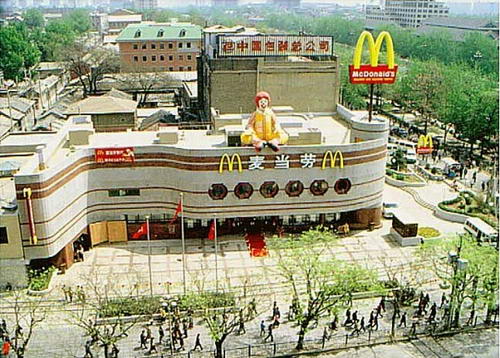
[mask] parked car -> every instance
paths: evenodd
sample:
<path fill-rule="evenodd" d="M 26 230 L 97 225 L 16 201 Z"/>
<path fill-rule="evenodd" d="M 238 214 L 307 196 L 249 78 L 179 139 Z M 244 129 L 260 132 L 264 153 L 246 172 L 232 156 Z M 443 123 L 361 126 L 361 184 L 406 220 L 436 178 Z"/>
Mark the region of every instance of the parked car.
<path fill-rule="evenodd" d="M 382 213 L 384 218 L 388 219 L 392 219 L 394 216 L 394 211 L 398 208 L 398 204 L 394 202 L 384 202 L 383 205 L 383 211 Z"/>
<path fill-rule="evenodd" d="M 399 127 L 395 127 L 391 129 L 390 133 L 393 135 L 399 136 L 402 137 L 407 137 L 408 135 L 408 131 L 406 129 Z"/>
<path fill-rule="evenodd" d="M 417 154 L 415 150 L 413 149 L 408 149 L 405 156 L 407 164 L 412 164 L 416 163 L 417 159 Z"/>

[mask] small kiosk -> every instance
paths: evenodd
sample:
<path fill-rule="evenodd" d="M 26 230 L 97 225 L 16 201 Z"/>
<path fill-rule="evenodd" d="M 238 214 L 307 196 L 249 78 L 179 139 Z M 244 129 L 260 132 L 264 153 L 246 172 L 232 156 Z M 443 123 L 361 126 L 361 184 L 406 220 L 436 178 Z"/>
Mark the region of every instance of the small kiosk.
<path fill-rule="evenodd" d="M 392 221 L 392 225 L 390 231 L 390 233 L 401 246 L 416 246 L 421 242 L 422 238 L 421 236 L 418 236 L 418 224 L 415 220 L 415 218 L 405 213 L 400 210 L 396 210 L 394 214 Z"/>

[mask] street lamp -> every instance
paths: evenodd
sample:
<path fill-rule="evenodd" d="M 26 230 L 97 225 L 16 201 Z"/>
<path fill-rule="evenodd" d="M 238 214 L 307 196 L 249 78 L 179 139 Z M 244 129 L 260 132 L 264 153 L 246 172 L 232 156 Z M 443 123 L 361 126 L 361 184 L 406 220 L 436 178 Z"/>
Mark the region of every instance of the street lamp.
<path fill-rule="evenodd" d="M 152 256 L 151 249 L 150 230 L 150 226 L 149 222 L 150 216 L 146 214 L 146 222 L 148 246 L 148 262 L 149 278 L 150 296 L 153 296 L 152 273 L 151 262 L 151 254 Z"/>
<path fill-rule="evenodd" d="M 466 272 L 468 265 L 468 260 L 460 258 L 460 253 L 462 246 L 462 235 L 460 238 L 460 245 L 457 252 L 452 251 L 448 253 L 448 263 L 453 266 L 452 290 L 451 292 L 449 312 L 448 314 L 446 326 L 449 328 L 453 325 L 458 325 L 460 314 L 460 307 L 458 304 L 459 283 L 458 279 L 459 277 L 459 273 L 463 273 L 461 292 L 465 289 Z"/>

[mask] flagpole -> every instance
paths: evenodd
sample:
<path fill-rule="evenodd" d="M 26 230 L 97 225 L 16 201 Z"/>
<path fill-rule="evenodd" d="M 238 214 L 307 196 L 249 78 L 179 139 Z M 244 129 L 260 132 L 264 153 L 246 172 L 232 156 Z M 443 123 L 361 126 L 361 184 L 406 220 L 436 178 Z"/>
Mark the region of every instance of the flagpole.
<path fill-rule="evenodd" d="M 146 215 L 146 222 L 148 246 L 148 258 L 149 276 L 150 296 L 153 296 L 152 275 L 151 260 L 151 245 L 150 234 L 149 215 Z"/>
<path fill-rule="evenodd" d="M 216 214 L 214 214 L 214 229 L 215 249 L 215 266 L 216 286 L 216 292 L 218 292 L 219 285 L 218 284 L 218 251 L 217 232 L 217 223 Z"/>
<path fill-rule="evenodd" d="M 183 288 L 184 296 L 186 293 L 186 268 L 185 249 L 185 244 L 184 223 L 184 215 L 183 210 L 184 206 L 183 201 L 183 193 L 180 193 L 181 213 L 181 231 L 182 251 L 182 258 L 183 278 Z"/>

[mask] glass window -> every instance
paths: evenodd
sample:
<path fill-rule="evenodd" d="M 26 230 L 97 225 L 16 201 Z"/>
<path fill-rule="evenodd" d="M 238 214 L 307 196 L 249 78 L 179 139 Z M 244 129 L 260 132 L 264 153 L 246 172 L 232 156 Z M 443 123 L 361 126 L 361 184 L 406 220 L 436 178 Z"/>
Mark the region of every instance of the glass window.
<path fill-rule="evenodd" d="M 142 59 L 143 62 L 146 62 L 147 60 L 147 56 L 143 56 Z"/>
<path fill-rule="evenodd" d="M 156 49 L 156 44 L 154 43 L 151 44 L 151 49 Z"/>
<path fill-rule="evenodd" d="M 183 71 L 183 67 L 181 65 L 178 70 L 181 71 Z"/>
<path fill-rule="evenodd" d="M 336 181 L 334 185 L 334 189 L 337 194 L 346 194 L 350 189 L 352 185 L 349 179 L 345 178 L 341 178 Z"/>
<path fill-rule="evenodd" d="M 214 200 L 221 200 L 225 198 L 228 192 L 227 187 L 223 184 L 212 184 L 208 192 L 209 196 Z"/>
<path fill-rule="evenodd" d="M 137 49 L 136 50 L 138 49 L 138 44 L 133 44 L 133 49 Z"/>
<path fill-rule="evenodd" d="M 156 56 L 152 56 L 152 61 L 156 61 Z"/>
<path fill-rule="evenodd" d="M 291 181 L 289 182 L 288 182 L 285 188 L 285 192 L 286 192 L 288 196 L 292 197 L 296 197 L 300 196 L 303 191 L 304 187 L 302 183 L 299 181 Z"/>
<path fill-rule="evenodd" d="M 169 67 L 169 71 L 174 71 L 174 67 Z"/>
<path fill-rule="evenodd" d="M 160 43 L 159 47 L 161 48 L 159 49 L 164 49 L 165 48 L 164 43 Z"/>
<path fill-rule="evenodd" d="M 183 59 L 183 55 L 179 55 L 178 58 L 181 62 Z"/>
<path fill-rule="evenodd" d="M 190 66 L 188 66 L 187 69 L 188 71 L 192 71 L 192 67 Z"/>
<path fill-rule="evenodd" d="M 251 184 L 247 183 L 240 183 L 235 186 L 234 191 L 235 195 L 240 199 L 248 199 L 253 193 L 253 188 Z"/>
<path fill-rule="evenodd" d="M 314 181 L 313 181 L 310 187 L 310 190 L 313 195 L 324 195 L 328 190 L 328 183 L 324 180 L 316 180 Z"/>
<path fill-rule="evenodd" d="M 191 43 L 189 42 L 187 42 L 186 45 L 187 48 L 191 48 Z"/>
<path fill-rule="evenodd" d="M 133 58 L 134 62 L 138 62 L 138 56 L 133 56 Z"/>
<path fill-rule="evenodd" d="M 173 49 L 173 43 L 168 43 L 168 47 L 169 49 Z"/>
<path fill-rule="evenodd" d="M 277 183 L 273 181 L 265 181 L 261 186 L 259 190 L 262 196 L 266 198 L 272 198 L 276 196 L 279 191 L 279 187 Z"/>
<path fill-rule="evenodd" d="M 131 196 L 139 196 L 140 194 L 140 190 L 138 189 L 114 189 L 112 190 L 108 190 L 108 196 L 111 197 Z"/>
<path fill-rule="evenodd" d="M 169 58 L 169 61 L 173 61 L 173 56 L 169 56 L 168 60 Z"/>
<path fill-rule="evenodd" d="M 147 44 L 143 43 L 145 44 L 142 44 L 142 49 L 147 49 Z"/>
<path fill-rule="evenodd" d="M 192 56 L 191 55 L 187 55 L 187 60 L 192 60 Z"/>
<path fill-rule="evenodd" d="M 8 239 L 7 228 L 5 227 L 0 227 L 0 244 L 8 244 Z"/>
<path fill-rule="evenodd" d="M 183 43 L 181 42 L 178 43 L 178 48 L 183 48 Z"/>
<path fill-rule="evenodd" d="M 160 61 L 164 61 L 164 59 L 165 59 L 163 55 L 160 55 Z"/>

